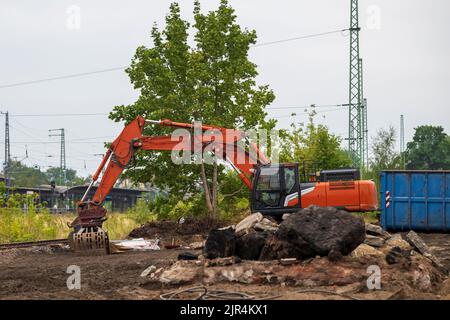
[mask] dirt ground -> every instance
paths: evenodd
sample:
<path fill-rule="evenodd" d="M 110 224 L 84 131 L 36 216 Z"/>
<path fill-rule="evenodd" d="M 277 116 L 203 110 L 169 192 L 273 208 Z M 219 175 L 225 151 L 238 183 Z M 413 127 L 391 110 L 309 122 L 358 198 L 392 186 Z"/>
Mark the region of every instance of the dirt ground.
<path fill-rule="evenodd" d="M 144 281 L 140 276 L 141 272 L 151 265 L 167 268 L 177 260 L 178 254 L 183 251 L 178 249 L 146 252 L 132 252 L 103 256 L 81 256 L 65 250 L 44 247 L 40 248 L 14 249 L 0 252 L 0 299 L 159 299 L 161 294 L 203 284 L 199 282 L 181 286 L 172 286 L 166 287 L 162 284 Z M 349 297 L 330 294 L 334 291 L 344 293 L 353 291 L 355 285 L 329 286 L 322 286 L 313 288 L 323 292 L 309 292 L 311 288 L 295 286 L 291 286 L 281 283 L 271 285 L 267 284 L 248 284 L 225 282 L 220 282 L 212 285 L 206 285 L 209 290 L 224 290 L 238 292 L 244 292 L 258 298 L 307 300 L 324 299 L 349 299 Z M 379 291 L 351 293 L 351 299 L 441 299 L 446 298 L 437 292 L 433 293 L 425 293 L 396 290 L 379 290 Z M 81 290 L 68 290 L 66 283 L 68 277 L 67 268 L 72 265 L 80 266 L 81 273 Z M 197 294 L 184 295 L 184 298 L 193 299 Z M 307 292 L 298 292 L 303 290 Z"/>
<path fill-rule="evenodd" d="M 88 256 L 76 254 L 62 246 L 48 246 L 6 250 L 0 251 L 0 299 L 159 299 L 161 294 L 200 285 L 206 286 L 208 290 L 224 290 L 236 292 L 243 292 L 260 299 L 292 299 L 299 300 L 332 299 L 450 299 L 450 281 L 444 277 L 433 278 L 432 272 L 433 291 L 412 288 L 406 285 L 402 289 L 402 274 L 411 273 L 410 279 L 416 281 L 417 271 L 406 266 L 404 270 L 396 270 L 391 266 L 386 266 L 390 271 L 387 285 L 383 284 L 382 290 L 360 290 L 365 284 L 366 268 L 370 261 L 355 261 L 333 264 L 325 258 L 316 259 L 303 265 L 286 267 L 285 272 L 295 279 L 303 279 L 301 283 L 293 285 L 285 281 L 277 281 L 270 283 L 255 282 L 248 284 L 241 281 L 219 281 L 209 284 L 199 280 L 184 285 L 166 286 L 157 281 L 147 281 L 139 275 L 149 266 L 167 269 L 177 261 L 178 254 L 187 250 L 183 249 L 167 249 L 163 248 L 159 251 L 135 252 L 98 256 Z M 447 263 L 450 259 L 450 235 L 424 235 L 423 237 L 439 257 Z M 168 242 L 181 236 L 182 242 L 196 241 L 207 236 L 202 228 L 193 228 L 191 233 L 166 226 L 172 231 L 165 235 L 164 241 Z M 66 269 L 72 265 L 80 266 L 81 275 L 81 289 L 69 290 L 66 283 L 69 276 Z M 342 272 L 342 275 L 333 275 L 337 280 L 335 285 L 325 285 L 323 279 L 330 278 L 329 272 Z M 155 230 L 144 233 L 151 229 L 152 225 L 147 225 L 137 236 L 147 237 L 154 234 Z M 352 275 L 347 273 L 353 273 L 362 279 L 355 283 L 344 283 Z M 237 268 L 245 268 L 251 266 L 252 262 L 242 262 Z M 185 294 L 183 298 L 194 299 L 197 294 Z M 275 270 L 282 268 L 275 261 L 271 268 Z M 308 285 L 309 279 L 315 279 L 317 285 Z M 421 268 L 430 269 L 429 265 L 420 262 Z M 429 276 L 425 274 L 419 281 L 428 281 Z M 188 250 L 200 255 L 202 250 Z M 218 268 L 216 273 L 224 272 Z M 338 291 L 341 295 L 332 294 Z M 339 283 L 340 278 L 346 280 Z"/>

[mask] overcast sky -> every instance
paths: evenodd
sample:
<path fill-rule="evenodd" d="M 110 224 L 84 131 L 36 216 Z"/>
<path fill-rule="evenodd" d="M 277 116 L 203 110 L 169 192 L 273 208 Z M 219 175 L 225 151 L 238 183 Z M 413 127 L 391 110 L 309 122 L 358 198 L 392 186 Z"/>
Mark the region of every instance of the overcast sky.
<path fill-rule="evenodd" d="M 31 1 L 3 0 L 0 4 L 0 86 L 129 65 L 137 45 L 151 45 L 149 33 L 154 21 L 161 27 L 171 1 L 158 0 L 110 1 L 51 0 Z M 414 127 L 424 124 L 441 125 L 449 132 L 450 70 L 450 0 L 360 0 L 361 38 L 361 56 L 364 60 L 364 87 L 369 109 L 369 124 L 370 136 L 374 136 L 377 129 L 391 124 L 398 128 L 401 114 L 405 115 L 406 140 L 411 139 Z M 93 172 L 101 159 L 94 154 L 103 153 L 103 141 L 110 141 L 120 132 L 122 125 L 108 120 L 107 116 L 49 117 L 29 116 L 38 114 L 97 113 L 106 114 L 116 105 L 133 103 L 139 94 L 132 88 L 125 72 L 120 70 L 87 76 L 20 86 L 0 88 L 0 110 L 11 112 L 11 154 L 19 160 L 24 158 L 27 144 L 29 158 L 22 161 L 28 165 L 39 165 L 44 170 L 49 166 L 59 166 L 59 150 L 58 137 L 48 137 L 48 129 L 66 128 L 67 165 L 85 176 Z M 252 48 L 249 56 L 258 66 L 258 84 L 269 84 L 277 96 L 272 107 L 298 107 L 297 121 L 304 121 L 303 107 L 311 104 L 330 105 L 348 103 L 349 37 L 339 33 L 326 36 Z M 349 1 L 337 0 L 231 0 L 241 26 L 257 30 L 259 43 L 348 28 L 349 22 Z M 320 122 L 327 124 L 334 133 L 346 138 L 348 122 L 348 110 L 329 107 L 320 109 Z M 269 115 L 278 117 L 280 127 L 286 127 L 292 119 L 289 115 L 296 109 L 270 110 Z M 193 1 L 180 1 L 183 16 L 192 22 Z M 214 9 L 220 1 L 202 0 L 204 10 Z M 4 118 L 0 118 L 1 149 L 3 150 Z M 79 28 L 73 18 L 79 8 L 80 12 Z"/>

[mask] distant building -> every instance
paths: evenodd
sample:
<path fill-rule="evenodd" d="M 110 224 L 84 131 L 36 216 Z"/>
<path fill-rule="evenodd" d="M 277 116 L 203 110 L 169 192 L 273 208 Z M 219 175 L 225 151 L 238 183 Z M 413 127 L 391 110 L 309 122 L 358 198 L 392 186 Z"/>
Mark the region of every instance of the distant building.
<path fill-rule="evenodd" d="M 19 187 L 14 187 L 14 192 L 22 194 L 38 194 L 38 203 L 45 203 L 45 206 L 52 211 L 60 213 L 65 212 L 74 212 L 76 209 L 76 203 L 80 201 L 87 189 L 88 185 L 68 187 L 57 186 L 53 189 L 50 185 L 43 185 L 37 188 Z M 149 189 L 117 188 L 113 188 L 106 198 L 105 205 L 111 212 L 122 212 L 134 206 L 138 200 L 142 198 L 151 201 L 159 194 L 158 190 L 154 188 Z M 92 187 L 86 199 L 92 198 L 98 187 Z"/>

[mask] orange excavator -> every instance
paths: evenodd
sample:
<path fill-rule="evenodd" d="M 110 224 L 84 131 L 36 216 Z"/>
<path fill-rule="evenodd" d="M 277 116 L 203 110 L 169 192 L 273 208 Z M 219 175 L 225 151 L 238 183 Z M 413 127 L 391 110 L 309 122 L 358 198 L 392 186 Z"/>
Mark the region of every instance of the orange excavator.
<path fill-rule="evenodd" d="M 73 229 L 68 238 L 73 250 L 98 250 L 108 252 L 109 242 L 107 233 L 101 227 L 106 218 L 106 209 L 102 206 L 108 194 L 122 173 L 130 164 L 136 152 L 142 150 L 187 152 L 204 151 L 212 151 L 216 157 L 226 160 L 238 174 L 242 181 L 251 190 L 251 211 L 280 218 L 284 213 L 292 213 L 311 205 L 338 207 L 347 211 L 360 212 L 377 210 L 377 191 L 373 181 L 358 180 L 357 170 L 334 170 L 321 172 L 319 181 L 300 182 L 299 163 L 288 163 L 272 164 L 243 131 L 212 126 L 174 122 L 170 120 L 154 121 L 139 116 L 128 124 L 117 138 L 110 145 L 89 186 L 78 204 L 77 217 L 70 225 Z M 152 136 L 143 136 L 143 130 L 146 124 L 163 126 L 181 129 L 189 133 L 188 139 L 180 135 Z M 99 178 L 101 172 L 103 172 L 102 178 L 93 197 L 87 200 L 89 192 Z"/>

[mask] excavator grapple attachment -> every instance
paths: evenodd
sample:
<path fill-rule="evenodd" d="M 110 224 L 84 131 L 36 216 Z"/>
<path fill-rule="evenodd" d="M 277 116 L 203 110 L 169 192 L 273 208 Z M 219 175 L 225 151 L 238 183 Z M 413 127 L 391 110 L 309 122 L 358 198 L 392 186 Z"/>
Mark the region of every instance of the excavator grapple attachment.
<path fill-rule="evenodd" d="M 94 203 L 88 202 L 80 203 L 78 207 L 78 217 L 69 225 L 74 231 L 69 234 L 69 241 L 71 249 L 77 253 L 96 254 L 109 254 L 109 238 L 107 232 L 102 229 L 102 225 L 106 218 L 106 209 Z"/>
<path fill-rule="evenodd" d="M 94 254 L 109 254 L 109 240 L 108 235 L 106 231 L 99 227 L 89 227 L 85 228 L 81 228 L 75 232 L 71 232 L 69 236 L 69 242 L 72 250 L 78 253 Z"/>

